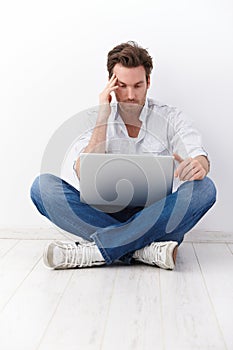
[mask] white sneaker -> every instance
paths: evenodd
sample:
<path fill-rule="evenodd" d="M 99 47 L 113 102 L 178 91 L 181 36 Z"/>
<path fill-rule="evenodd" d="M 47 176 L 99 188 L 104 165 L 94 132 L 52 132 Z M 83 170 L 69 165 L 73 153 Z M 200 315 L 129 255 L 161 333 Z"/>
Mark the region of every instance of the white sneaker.
<path fill-rule="evenodd" d="M 100 252 L 98 248 L 94 242 L 82 243 L 76 243 L 72 241 L 65 242 L 61 241 L 54 241 L 45 248 L 43 257 L 44 263 L 47 267 L 55 269 L 65 269 L 77 267 L 86 267 L 96 265 L 101 265 L 106 263 Z"/>
<path fill-rule="evenodd" d="M 178 243 L 174 241 L 168 241 L 166 242 L 154 242 L 150 244 L 150 245 L 143 248 L 134 252 L 133 258 L 138 261 L 148 264 L 152 265 L 156 265 L 162 268 L 167 269 L 174 269 L 175 265 L 175 261 L 177 250 Z"/>

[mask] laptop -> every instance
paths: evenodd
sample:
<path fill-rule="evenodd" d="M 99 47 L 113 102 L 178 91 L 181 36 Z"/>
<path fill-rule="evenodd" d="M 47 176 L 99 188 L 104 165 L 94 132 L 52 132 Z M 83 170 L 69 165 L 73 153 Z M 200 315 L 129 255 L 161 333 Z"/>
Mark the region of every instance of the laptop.
<path fill-rule="evenodd" d="M 145 207 L 165 197 L 172 192 L 174 167 L 174 160 L 173 156 L 156 156 L 152 154 L 127 154 L 93 153 L 81 153 L 80 158 L 80 201 L 108 212 L 114 212 L 122 209 L 126 207 Z"/>

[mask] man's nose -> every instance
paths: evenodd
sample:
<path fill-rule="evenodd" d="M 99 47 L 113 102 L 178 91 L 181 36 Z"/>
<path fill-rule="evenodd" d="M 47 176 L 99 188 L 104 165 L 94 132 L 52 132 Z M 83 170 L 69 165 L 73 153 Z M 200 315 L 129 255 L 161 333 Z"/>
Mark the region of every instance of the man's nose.
<path fill-rule="evenodd" d="M 135 96 L 135 94 L 134 89 L 129 87 L 127 92 L 128 94 L 128 99 L 130 100 L 134 100 Z"/>

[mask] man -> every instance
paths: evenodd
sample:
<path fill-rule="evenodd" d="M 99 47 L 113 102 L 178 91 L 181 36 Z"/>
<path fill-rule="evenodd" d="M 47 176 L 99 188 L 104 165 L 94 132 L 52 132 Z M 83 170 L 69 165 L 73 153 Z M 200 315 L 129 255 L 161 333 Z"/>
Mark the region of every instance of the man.
<path fill-rule="evenodd" d="M 177 249 L 183 240 L 185 233 L 189 231 L 213 205 L 216 199 L 216 191 L 213 182 L 206 176 L 209 171 L 209 162 L 206 151 L 202 148 L 200 136 L 196 130 L 184 119 L 183 114 L 176 109 L 147 98 L 147 91 L 150 85 L 150 75 L 153 67 L 152 60 L 147 51 L 133 42 L 127 42 L 114 47 L 108 54 L 107 66 L 109 75 L 108 83 L 99 96 L 99 107 L 94 129 L 79 139 L 74 169 L 77 180 L 80 175 L 80 167 L 79 154 L 83 152 L 132 152 L 137 153 L 150 152 L 154 154 L 173 154 L 177 164 L 174 176 L 182 182 L 176 191 L 166 197 L 164 202 L 159 201 L 145 208 L 126 208 L 116 213 L 107 213 L 80 202 L 79 190 L 67 182 L 51 174 L 43 174 L 36 178 L 31 189 L 31 198 L 41 214 L 47 217 L 57 226 L 82 238 L 83 242 L 68 242 L 56 241 L 49 244 L 46 248 L 44 254 L 44 262 L 46 266 L 56 269 L 92 266 L 106 264 L 111 264 L 118 260 L 128 264 L 137 261 L 167 269 L 173 269 L 175 265 Z M 111 102 L 114 93 L 117 101 L 116 107 Z"/>

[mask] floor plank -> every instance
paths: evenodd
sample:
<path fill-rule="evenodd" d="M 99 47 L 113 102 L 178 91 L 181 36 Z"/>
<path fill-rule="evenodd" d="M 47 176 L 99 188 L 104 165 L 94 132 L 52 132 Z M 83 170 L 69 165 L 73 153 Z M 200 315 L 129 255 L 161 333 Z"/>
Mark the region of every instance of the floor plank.
<path fill-rule="evenodd" d="M 66 349 L 73 350 L 81 349 L 90 350 L 95 350 L 100 349 L 103 334 L 108 314 L 109 305 L 111 301 L 114 283 L 115 283 L 116 271 L 116 267 L 95 267 L 83 269 L 75 269 L 73 275 L 58 307 L 39 346 L 38 350 L 52 350 L 50 349 L 62 350 Z"/>
<path fill-rule="evenodd" d="M 0 259 L 11 249 L 18 243 L 19 243 L 19 240 L 12 239 L 10 240 L 0 239 Z"/>
<path fill-rule="evenodd" d="M 206 243 L 233 243 L 233 232 L 210 231 L 208 231 L 197 229 L 193 229 L 185 235 L 184 241 L 187 242 L 194 242 L 201 243 L 199 242 Z"/>
<path fill-rule="evenodd" d="M 28 277 L 24 280 L 22 284 L 0 314 L 0 330 L 1 334 L 0 341 L 0 349 L 9 350 L 36 350 L 43 335 L 44 334 L 57 307 L 68 282 L 74 271 L 69 271 L 65 270 L 61 271 L 51 271 L 43 266 L 41 259 Z M 55 340 L 55 347 L 52 346 L 50 349 L 57 349 L 56 342 Z M 70 319 L 71 324 L 74 321 Z"/>
<path fill-rule="evenodd" d="M 228 246 L 230 250 L 232 253 L 233 255 L 233 244 L 228 244 Z"/>
<path fill-rule="evenodd" d="M 226 343 L 228 349 L 233 349 L 233 334 L 232 330 L 233 322 L 233 312 L 232 314 L 233 306 L 233 256 L 227 245 L 221 244 L 206 244 L 204 245 L 196 243 L 194 246 L 201 269 L 212 304 L 216 314 L 217 319 Z"/>
<path fill-rule="evenodd" d="M 161 289 L 161 298 L 163 318 L 163 330 L 166 350 L 185 349 L 185 350 L 204 349 L 218 350 L 225 349 L 224 341 L 213 312 L 211 303 L 208 296 L 203 279 L 201 275 L 192 244 L 184 243 L 179 247 L 176 267 L 174 271 L 168 271 L 160 269 Z"/>
<path fill-rule="evenodd" d="M 125 350 L 137 350 L 162 349 L 162 333 L 160 299 L 159 274 L 159 269 L 151 266 L 140 264 L 142 265 L 127 266 L 118 269 L 112 298 L 102 346 L 101 349 L 106 350 L 116 350 L 120 349 Z"/>
<path fill-rule="evenodd" d="M 46 242 L 37 241 L 36 244 L 32 241 L 21 241 L 17 244 L 12 247 L 5 255 L 1 257 L 0 262 L 0 311 L 6 304 L 10 299 L 22 282 L 29 274 L 41 257 L 43 247 Z"/>
<path fill-rule="evenodd" d="M 64 241 L 64 235 L 60 232 L 58 228 L 55 228 L 55 226 L 50 226 L 46 228 L 46 227 L 16 228 L 13 229 L 9 228 L 0 228 L 0 239 L 12 239 L 31 240 L 44 240 L 63 239 Z"/>

